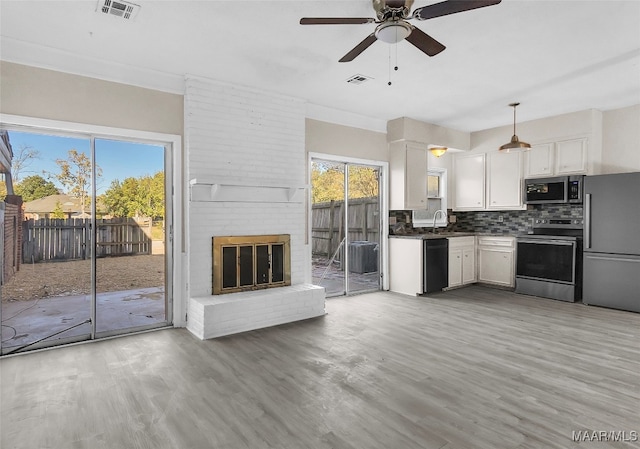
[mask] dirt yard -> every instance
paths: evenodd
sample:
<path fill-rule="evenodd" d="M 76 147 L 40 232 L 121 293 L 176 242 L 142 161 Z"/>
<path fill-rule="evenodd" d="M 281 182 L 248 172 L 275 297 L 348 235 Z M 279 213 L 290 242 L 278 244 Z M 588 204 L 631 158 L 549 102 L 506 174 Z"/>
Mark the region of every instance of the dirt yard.
<path fill-rule="evenodd" d="M 21 301 L 52 296 L 62 296 L 88 294 L 90 290 L 90 261 L 81 261 L 73 261 L 53 262 L 21 265 L 20 271 L 2 287 L 2 302 L 9 301 Z M 98 293 L 126 290 L 137 288 L 156 287 L 164 285 L 164 255 L 140 255 L 105 258 L 97 259 L 97 289 Z"/>

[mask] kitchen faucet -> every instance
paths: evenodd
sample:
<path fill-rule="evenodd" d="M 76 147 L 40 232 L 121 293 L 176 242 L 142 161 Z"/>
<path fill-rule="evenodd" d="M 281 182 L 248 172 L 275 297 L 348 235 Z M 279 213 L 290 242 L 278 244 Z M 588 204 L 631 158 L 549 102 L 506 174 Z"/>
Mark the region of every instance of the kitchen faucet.
<path fill-rule="evenodd" d="M 436 233 L 436 220 L 439 212 L 440 213 L 441 213 L 443 218 L 445 219 L 445 223 L 446 221 L 447 215 L 445 211 L 443 210 L 438 210 L 434 213 L 433 224 L 433 233 Z"/>

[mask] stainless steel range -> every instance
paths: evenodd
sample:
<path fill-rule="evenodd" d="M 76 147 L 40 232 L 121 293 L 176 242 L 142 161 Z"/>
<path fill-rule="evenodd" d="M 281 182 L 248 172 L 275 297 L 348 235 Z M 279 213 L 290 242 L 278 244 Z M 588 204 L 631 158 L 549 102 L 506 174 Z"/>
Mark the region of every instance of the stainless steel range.
<path fill-rule="evenodd" d="M 571 302 L 582 299 L 582 253 L 583 219 L 550 218 L 550 219 L 535 219 L 530 232 L 517 238 L 516 287 L 515 292 Z"/>

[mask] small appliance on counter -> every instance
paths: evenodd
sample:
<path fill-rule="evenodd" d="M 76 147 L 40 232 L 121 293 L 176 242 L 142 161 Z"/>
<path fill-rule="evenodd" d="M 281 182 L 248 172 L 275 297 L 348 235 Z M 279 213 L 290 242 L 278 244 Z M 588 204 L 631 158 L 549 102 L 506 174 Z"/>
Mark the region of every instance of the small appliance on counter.
<path fill-rule="evenodd" d="M 582 254 L 583 220 L 579 218 L 546 218 L 533 220 L 532 228 L 528 234 L 518 236 L 516 240 L 517 248 L 516 271 L 516 293 L 526 294 L 564 301 L 574 302 L 582 298 Z"/>

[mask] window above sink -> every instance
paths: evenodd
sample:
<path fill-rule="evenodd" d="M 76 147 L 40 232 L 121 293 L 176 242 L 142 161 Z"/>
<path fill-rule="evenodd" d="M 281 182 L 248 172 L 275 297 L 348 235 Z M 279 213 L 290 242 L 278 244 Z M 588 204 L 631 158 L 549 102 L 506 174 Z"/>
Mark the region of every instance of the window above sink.
<path fill-rule="evenodd" d="M 427 191 L 427 208 L 423 210 L 412 210 L 412 222 L 414 227 L 433 227 L 434 223 L 434 215 L 438 210 L 447 211 L 447 170 L 443 168 L 433 168 L 427 170 L 427 184 L 425 187 Z M 436 218 L 435 227 L 445 227 L 447 224 L 447 218 L 446 214 L 439 213 Z"/>

